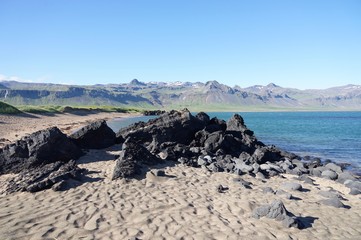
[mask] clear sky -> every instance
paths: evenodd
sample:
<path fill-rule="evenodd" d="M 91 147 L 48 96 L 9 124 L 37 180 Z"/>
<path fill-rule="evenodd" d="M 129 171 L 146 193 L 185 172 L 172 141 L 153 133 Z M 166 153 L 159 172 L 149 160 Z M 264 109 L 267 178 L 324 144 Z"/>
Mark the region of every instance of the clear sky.
<path fill-rule="evenodd" d="M 189 81 L 193 82 L 215 80 L 231 86 L 238 85 L 242 87 L 273 82 L 284 87 L 309 88 L 323 88 L 348 84 L 361 84 L 361 0 L 263 0 L 215 0 L 119 0 L 115 1 L 67 0 L 56 1 L 36 0 L 0 0 L 0 79 L 12 79 L 24 81 L 78 84 L 115 83 L 128 82 L 135 78 L 143 82 L 158 81 Z"/>

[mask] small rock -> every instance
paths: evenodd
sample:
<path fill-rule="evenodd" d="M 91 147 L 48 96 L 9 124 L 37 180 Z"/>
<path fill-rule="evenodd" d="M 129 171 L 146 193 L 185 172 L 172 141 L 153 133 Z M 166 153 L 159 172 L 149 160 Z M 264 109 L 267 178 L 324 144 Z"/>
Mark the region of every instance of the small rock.
<path fill-rule="evenodd" d="M 251 184 L 252 186 L 252 183 L 244 180 L 242 179 L 238 179 L 238 181 L 243 187 L 248 189 L 252 189 Z"/>
<path fill-rule="evenodd" d="M 219 193 L 223 193 L 228 190 L 229 190 L 229 188 L 225 186 L 221 185 L 220 184 L 217 188 L 217 190 Z"/>
<path fill-rule="evenodd" d="M 357 195 L 361 194 L 361 191 L 355 188 L 351 188 L 350 193 L 348 194 L 353 195 Z"/>
<path fill-rule="evenodd" d="M 314 185 L 314 180 L 309 177 L 306 175 L 301 175 L 301 176 L 297 178 L 297 180 L 304 181 L 304 182 L 309 184 Z"/>
<path fill-rule="evenodd" d="M 269 193 L 274 194 L 275 193 L 273 189 L 270 187 L 265 187 L 262 189 L 263 193 Z"/>
<path fill-rule="evenodd" d="M 286 190 L 300 191 L 302 189 L 302 185 L 298 183 L 292 182 L 286 182 L 282 184 L 281 187 L 282 188 Z"/>
<path fill-rule="evenodd" d="M 329 198 L 333 198 L 344 199 L 339 193 L 330 191 L 320 191 L 318 194 L 324 197 Z"/>
<path fill-rule="evenodd" d="M 256 178 L 263 180 L 266 179 L 265 175 L 261 172 L 257 172 L 256 174 Z"/>
<path fill-rule="evenodd" d="M 270 209 L 270 205 L 264 205 L 262 206 L 261 206 L 257 208 L 253 211 L 252 216 L 253 217 L 257 219 L 261 219 L 260 218 L 265 216 L 269 213 Z"/>
<path fill-rule="evenodd" d="M 333 180 L 337 179 L 338 175 L 337 173 L 331 170 L 326 170 L 322 172 L 321 176 L 325 178 Z"/>
<path fill-rule="evenodd" d="M 289 193 L 285 191 L 280 189 L 281 190 L 278 190 L 274 193 L 278 196 L 281 196 L 287 199 L 291 199 L 292 197 L 293 196 Z"/>
<path fill-rule="evenodd" d="M 219 167 L 216 163 L 211 163 L 208 167 L 207 165 L 207 169 L 212 172 L 222 172 L 223 170 L 223 169 Z"/>
<path fill-rule="evenodd" d="M 337 198 L 327 198 L 329 199 L 321 200 L 320 203 L 324 205 L 331 206 L 338 208 L 343 208 L 346 206 Z"/>
<path fill-rule="evenodd" d="M 287 215 L 287 211 L 282 201 L 280 200 L 274 200 L 270 205 L 270 209 L 267 215 L 268 218 L 275 219 L 279 221 L 284 220 L 285 216 Z"/>
<path fill-rule="evenodd" d="M 346 182 L 344 181 L 350 180 L 354 181 L 357 179 L 349 172 L 345 171 L 343 172 L 338 174 L 338 177 L 337 182 L 339 182 L 343 184 Z"/>
<path fill-rule="evenodd" d="M 253 173 L 256 174 L 259 172 L 260 166 L 258 163 L 253 163 L 252 168 L 253 166 Z"/>
<path fill-rule="evenodd" d="M 272 168 L 267 164 L 261 164 L 260 167 L 261 170 L 269 170 Z"/>
<path fill-rule="evenodd" d="M 299 228 L 299 224 L 297 219 L 296 217 L 286 216 L 284 220 L 282 221 L 282 225 L 285 227 L 289 228 L 292 227 Z"/>
<path fill-rule="evenodd" d="M 267 216 L 268 218 L 275 219 L 279 221 L 282 221 L 283 226 L 288 227 L 295 227 L 299 228 L 298 220 L 297 218 L 293 216 L 293 214 L 287 211 L 282 201 L 280 200 L 275 200 L 270 204 L 264 205 L 253 210 L 252 215 L 252 217 L 259 219 L 260 217 Z"/>
<path fill-rule="evenodd" d="M 329 163 L 325 165 L 326 168 L 333 171 L 337 173 L 342 173 L 342 171 L 341 167 L 337 165 L 334 163 Z"/>
<path fill-rule="evenodd" d="M 357 189 L 361 191 L 361 183 L 360 181 L 356 181 L 346 180 L 344 184 L 348 187 L 352 189 L 352 188 Z"/>
<path fill-rule="evenodd" d="M 166 176 L 165 171 L 164 170 L 156 169 L 152 169 L 151 172 L 154 176 Z"/>
<path fill-rule="evenodd" d="M 197 163 L 199 166 L 203 166 L 207 165 L 207 161 L 201 157 L 199 157 L 197 161 Z"/>

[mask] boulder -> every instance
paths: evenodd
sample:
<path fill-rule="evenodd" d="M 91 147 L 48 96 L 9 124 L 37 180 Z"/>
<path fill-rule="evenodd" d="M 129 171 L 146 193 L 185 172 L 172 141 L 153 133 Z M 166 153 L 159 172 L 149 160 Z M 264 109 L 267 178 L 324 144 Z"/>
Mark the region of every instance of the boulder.
<path fill-rule="evenodd" d="M 292 182 L 286 182 L 282 184 L 281 183 L 281 188 L 285 189 L 286 190 L 298 191 L 302 190 L 302 185 L 298 183 Z"/>
<path fill-rule="evenodd" d="M 11 144 L 7 145 L 2 149 L 0 149 L 0 174 L 13 173 L 18 173 L 23 170 L 37 167 L 56 162 L 67 162 L 72 159 L 76 159 L 83 155 L 83 153 L 79 147 L 56 127 L 52 127 L 47 129 L 35 132 Z"/>
<path fill-rule="evenodd" d="M 144 147 L 136 143 L 132 142 L 128 138 L 123 145 L 123 149 L 119 157 L 116 161 L 115 167 L 113 171 L 112 179 L 125 178 L 130 178 L 134 177 L 142 172 L 142 166 L 151 166 L 156 164 L 161 163 L 161 159 L 152 154 Z"/>
<path fill-rule="evenodd" d="M 338 174 L 337 182 L 344 184 L 346 182 L 344 181 L 351 180 L 353 181 L 356 180 L 355 176 L 353 176 L 350 172 L 346 171 L 343 172 Z"/>
<path fill-rule="evenodd" d="M 171 111 L 160 116 L 158 118 L 149 120 L 147 123 L 141 122 L 133 124 L 125 128 L 120 129 L 117 134 L 117 137 L 121 136 L 125 139 L 130 138 L 133 142 L 147 146 L 152 142 L 154 137 L 156 142 L 155 146 L 159 146 L 161 144 L 165 142 L 174 142 L 186 145 L 189 145 L 193 140 L 196 132 L 200 131 L 206 126 L 207 122 L 207 118 L 196 118 L 190 113 L 188 109 L 185 109 L 181 111 Z"/>
<path fill-rule="evenodd" d="M 351 195 L 357 195 L 361 194 L 361 191 L 360 190 L 355 188 L 351 188 L 351 189 L 349 193 Z"/>
<path fill-rule="evenodd" d="M 100 149 L 108 147 L 114 145 L 116 142 L 116 136 L 112 129 L 107 125 L 105 120 L 100 120 L 91 123 L 83 127 L 72 133 L 69 137 L 74 140 L 74 141 L 79 147 L 89 149 Z M 118 139 L 117 142 L 121 142 L 123 140 Z"/>
<path fill-rule="evenodd" d="M 254 170 L 252 166 L 248 165 L 241 160 L 239 159 L 235 159 L 234 162 L 234 169 L 235 173 L 237 171 L 238 174 L 244 173 L 248 173 Z"/>
<path fill-rule="evenodd" d="M 335 197 L 334 198 L 330 198 L 326 199 L 320 201 L 321 204 L 334 207 L 339 208 L 346 208 L 346 206 L 338 199 L 340 198 Z"/>
<path fill-rule="evenodd" d="M 335 172 L 331 170 L 326 170 L 322 172 L 321 175 L 323 178 L 331 179 L 332 180 L 336 180 L 338 176 L 339 175 Z"/>
<path fill-rule="evenodd" d="M 6 193 L 10 193 L 22 191 L 35 192 L 40 191 L 46 189 L 52 188 L 57 191 L 66 189 L 68 180 L 72 179 L 76 180 L 80 180 L 82 175 L 83 169 L 78 168 L 74 160 L 65 163 L 60 161 L 44 165 L 29 169 L 25 169 L 21 171 L 18 175 L 11 179 L 8 184 L 6 189 Z"/>
<path fill-rule="evenodd" d="M 159 176 L 163 177 L 166 176 L 165 171 L 160 169 L 152 169 L 150 172 L 155 176 Z"/>
<path fill-rule="evenodd" d="M 281 189 L 278 190 L 274 193 L 278 196 L 279 196 L 283 197 L 287 199 L 291 199 L 292 197 L 293 196 L 289 193 Z"/>
<path fill-rule="evenodd" d="M 271 203 L 272 204 L 266 205 L 264 205 L 255 209 L 254 210 L 252 214 L 253 217 L 258 219 L 265 216 L 268 218 L 277 220 L 278 221 L 282 221 L 283 226 L 288 227 L 294 227 L 298 228 L 300 227 L 298 219 L 292 214 L 286 210 L 285 206 L 281 200 L 276 200 Z"/>
<path fill-rule="evenodd" d="M 312 185 L 315 185 L 314 182 L 315 181 L 308 176 L 306 175 L 302 175 L 300 176 L 296 179 Z"/>
<path fill-rule="evenodd" d="M 341 200 L 345 199 L 340 195 L 340 193 L 333 191 L 320 191 L 319 194 L 320 195 L 327 198 L 337 198 Z"/>
<path fill-rule="evenodd" d="M 329 163 L 325 165 L 325 168 L 333 171 L 337 173 L 342 173 L 342 168 L 338 165 L 337 165 L 334 163 Z"/>
<path fill-rule="evenodd" d="M 348 180 L 344 182 L 345 186 L 346 186 L 351 189 L 357 189 L 361 191 L 361 182 L 356 180 L 355 181 L 349 180 Z"/>

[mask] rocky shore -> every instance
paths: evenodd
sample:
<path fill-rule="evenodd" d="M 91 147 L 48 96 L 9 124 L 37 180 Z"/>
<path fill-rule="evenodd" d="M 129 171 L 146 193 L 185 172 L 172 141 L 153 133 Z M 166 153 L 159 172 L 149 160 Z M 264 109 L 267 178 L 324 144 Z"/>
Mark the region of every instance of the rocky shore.
<path fill-rule="evenodd" d="M 248 202 L 251 206 L 246 215 L 239 218 L 254 222 L 267 221 L 263 219 L 276 219 L 271 228 L 277 226 L 283 229 L 299 229 L 298 231 L 308 231 L 312 224 L 319 216 L 305 217 L 288 209 L 292 205 L 287 203 L 300 201 L 299 195 L 306 196 L 311 191 L 313 200 L 315 191 L 321 197 L 312 204 L 334 209 L 344 209 L 345 214 L 353 214 L 354 208 L 358 211 L 361 207 L 360 203 L 361 183 L 358 178 L 335 163 L 324 164 L 317 158 L 304 159 L 295 154 L 284 151 L 274 146 L 268 146 L 259 141 L 251 130 L 247 128 L 242 117 L 236 113 L 228 122 L 215 118 L 210 119 L 207 114 L 200 112 L 194 116 L 185 108 L 184 110 L 161 113 L 159 117 L 146 123 L 140 122 L 122 129 L 115 133 L 101 120 L 93 122 L 68 135 L 53 127 L 33 133 L 0 149 L 0 173 L 2 178 L 0 191 L 4 197 L 15 196 L 21 192 L 50 192 L 64 194 L 82 188 L 92 174 L 92 170 L 87 168 L 87 164 L 92 164 L 100 167 L 104 159 L 91 159 L 93 154 L 105 153 L 102 157 L 113 163 L 106 166 L 106 180 L 97 180 L 110 186 L 126 186 L 145 181 L 144 192 L 177 178 L 181 179 L 180 173 L 173 175 L 168 174 L 172 168 L 193 169 L 183 171 L 200 171 L 211 179 L 214 174 L 235 178 L 233 184 L 228 181 L 214 183 L 214 195 L 222 194 L 231 199 L 230 193 L 235 191 L 244 192 L 250 195 L 264 196 L 264 201 Z M 197 184 L 199 177 L 187 179 L 192 184 Z M 320 186 L 320 179 L 335 187 Z M 5 220 L 7 215 L 0 215 L 0 223 Z M 275 185 L 270 183 L 279 178 L 280 183 Z M 114 154 L 105 154 L 113 149 Z M 233 237 L 242 236 L 233 232 Z M 139 233 L 133 236 L 142 239 Z M 208 209 L 208 214 L 213 214 L 212 210 Z M 296 239 L 299 233 L 290 238 Z M 233 188 L 236 182 L 238 190 Z M 354 218 L 358 220 L 360 212 Z M 210 200 L 204 199 L 205 205 Z M 92 235 L 97 231 L 94 227 Z M 151 201 L 146 204 L 156 204 Z"/>

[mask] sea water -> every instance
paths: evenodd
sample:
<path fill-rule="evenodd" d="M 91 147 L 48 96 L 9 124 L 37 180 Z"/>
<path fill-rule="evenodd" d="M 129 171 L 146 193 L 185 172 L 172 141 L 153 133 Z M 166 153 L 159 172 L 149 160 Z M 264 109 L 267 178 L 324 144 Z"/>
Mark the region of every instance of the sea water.
<path fill-rule="evenodd" d="M 254 131 L 255 135 L 259 140 L 268 145 L 274 145 L 287 151 L 293 152 L 301 156 L 309 156 L 318 157 L 324 160 L 329 160 L 341 163 L 350 163 L 355 171 L 361 171 L 361 112 L 236 112 L 244 118 L 245 123 L 250 130 Z M 108 123 L 111 128 L 116 131 L 125 126 L 138 121 L 146 121 L 152 117 L 142 117 L 114 120 Z M 231 112 L 211 112 L 207 114 L 211 117 L 216 117 L 220 119 L 227 120 L 235 113 Z"/>

